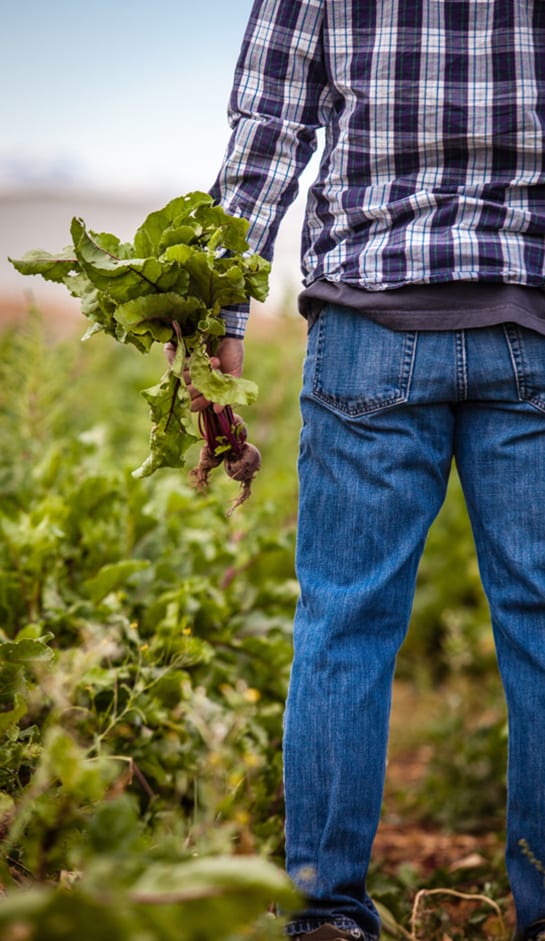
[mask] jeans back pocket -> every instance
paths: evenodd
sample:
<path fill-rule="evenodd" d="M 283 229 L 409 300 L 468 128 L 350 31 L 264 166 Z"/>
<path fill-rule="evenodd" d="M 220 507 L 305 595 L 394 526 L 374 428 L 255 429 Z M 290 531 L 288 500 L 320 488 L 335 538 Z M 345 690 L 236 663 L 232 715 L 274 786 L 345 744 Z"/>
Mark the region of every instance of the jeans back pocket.
<path fill-rule="evenodd" d="M 509 323 L 503 326 L 509 348 L 513 367 L 519 400 L 528 402 L 540 411 L 545 412 L 545 337 L 535 331 L 513 324 Z"/>
<path fill-rule="evenodd" d="M 309 359 L 312 364 L 312 395 L 331 408 L 349 417 L 356 417 L 389 409 L 408 400 L 416 347 L 417 332 L 393 331 L 368 318 L 363 313 L 351 308 L 328 304 L 323 309 L 309 337 Z"/>

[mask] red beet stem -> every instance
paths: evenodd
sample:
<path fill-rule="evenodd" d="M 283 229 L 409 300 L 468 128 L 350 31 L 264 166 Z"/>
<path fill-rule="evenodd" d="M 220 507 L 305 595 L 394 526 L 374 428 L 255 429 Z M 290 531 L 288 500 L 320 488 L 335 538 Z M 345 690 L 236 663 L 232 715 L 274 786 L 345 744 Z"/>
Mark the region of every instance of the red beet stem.
<path fill-rule="evenodd" d="M 227 443 L 230 449 L 228 453 L 237 457 L 241 455 L 247 436 L 245 426 L 236 420 L 231 407 L 226 405 L 221 412 L 216 413 L 211 404 L 199 413 L 199 430 L 209 449 L 214 454 L 218 448 L 224 448 Z"/>

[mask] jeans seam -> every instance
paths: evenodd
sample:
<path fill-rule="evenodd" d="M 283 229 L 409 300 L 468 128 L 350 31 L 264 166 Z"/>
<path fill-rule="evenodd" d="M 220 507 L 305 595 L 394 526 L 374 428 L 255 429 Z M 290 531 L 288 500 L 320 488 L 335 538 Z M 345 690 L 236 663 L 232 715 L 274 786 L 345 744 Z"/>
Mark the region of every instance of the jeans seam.
<path fill-rule="evenodd" d="M 503 328 L 513 369 L 516 388 L 519 401 L 524 401 L 528 400 L 527 392 L 524 374 L 524 360 L 523 353 L 520 342 L 520 338 L 517 329 L 504 324 Z"/>
<path fill-rule="evenodd" d="M 457 399 L 463 401 L 467 400 L 468 396 L 467 350 L 466 347 L 466 337 L 465 330 L 456 331 L 455 341 L 456 345 L 456 377 Z"/>
<path fill-rule="evenodd" d="M 530 391 L 527 384 L 525 370 L 527 367 L 523 340 L 519 329 L 513 325 L 505 325 L 503 327 L 507 342 L 510 357 L 513 368 L 516 388 L 519 401 L 528 403 L 540 412 L 545 414 L 545 403 L 542 397 L 537 396 Z"/>
<path fill-rule="evenodd" d="M 408 400 L 414 368 L 418 336 L 417 332 L 414 331 L 405 333 L 404 341 L 404 345 L 400 378 L 400 388 L 405 402 Z"/>
<path fill-rule="evenodd" d="M 344 916 L 331 916 L 327 918 L 319 918 L 301 919 L 291 922 L 286 926 L 285 933 L 288 938 L 299 937 L 311 932 L 321 926 L 326 925 L 332 925 L 344 931 L 358 931 L 359 935 L 353 934 L 361 941 L 378 941 L 378 936 L 359 926 L 354 919 Z"/>

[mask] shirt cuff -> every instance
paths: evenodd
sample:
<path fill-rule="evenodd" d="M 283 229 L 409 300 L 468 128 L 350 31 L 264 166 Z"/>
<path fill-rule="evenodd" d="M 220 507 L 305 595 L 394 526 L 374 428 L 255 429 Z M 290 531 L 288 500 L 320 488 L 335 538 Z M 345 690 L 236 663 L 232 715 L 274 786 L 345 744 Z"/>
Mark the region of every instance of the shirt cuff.
<path fill-rule="evenodd" d="M 235 338 L 244 339 L 249 313 L 250 304 L 246 304 L 222 308 L 221 312 L 221 316 L 225 323 L 225 336 Z"/>

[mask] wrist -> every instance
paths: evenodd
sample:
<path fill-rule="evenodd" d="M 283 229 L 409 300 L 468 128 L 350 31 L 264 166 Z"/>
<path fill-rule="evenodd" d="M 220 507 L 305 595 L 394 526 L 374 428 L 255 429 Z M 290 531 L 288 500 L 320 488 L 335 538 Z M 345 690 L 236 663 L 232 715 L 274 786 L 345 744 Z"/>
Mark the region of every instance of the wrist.
<path fill-rule="evenodd" d="M 226 307 L 221 310 L 221 316 L 225 324 L 225 332 L 224 336 L 236 339 L 244 339 L 249 313 L 249 304 L 244 304 L 231 307 Z"/>

